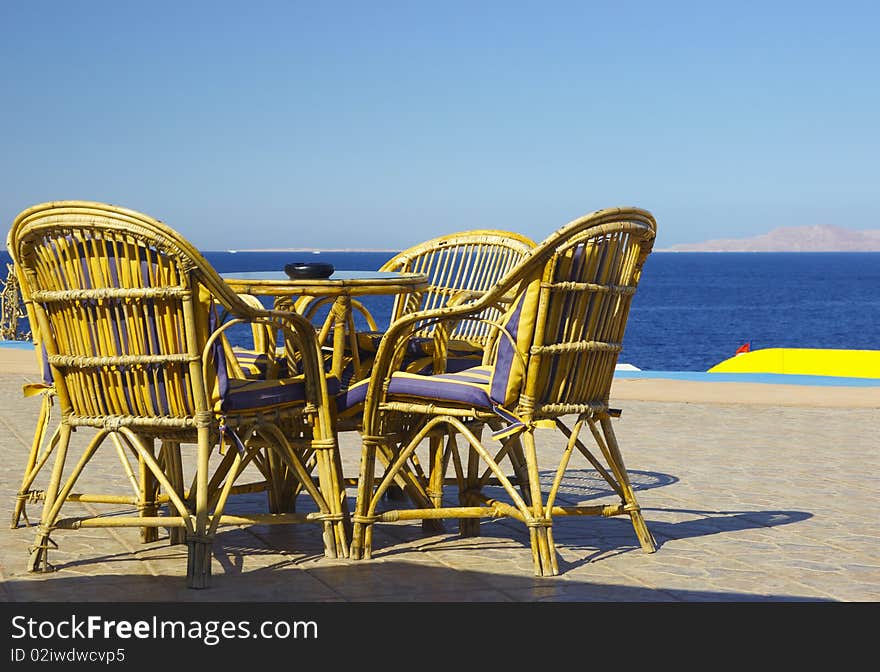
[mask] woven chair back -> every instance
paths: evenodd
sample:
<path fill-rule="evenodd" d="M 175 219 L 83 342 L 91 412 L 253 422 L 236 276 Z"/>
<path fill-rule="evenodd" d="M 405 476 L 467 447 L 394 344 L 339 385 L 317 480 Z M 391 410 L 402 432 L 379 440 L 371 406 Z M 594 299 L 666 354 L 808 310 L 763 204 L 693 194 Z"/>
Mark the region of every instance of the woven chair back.
<path fill-rule="evenodd" d="M 534 417 L 550 417 L 607 407 L 614 371 L 621 349 L 631 303 L 639 282 L 643 265 L 653 246 L 657 224 L 647 212 L 628 210 L 569 226 L 552 244 L 553 250 L 543 268 L 535 327 L 524 388 L 524 396 L 534 407 Z"/>
<path fill-rule="evenodd" d="M 209 410 L 210 392 L 216 381 L 207 379 L 202 363 L 211 317 L 213 295 L 221 294 L 228 302 L 236 299 L 197 250 L 167 226 L 140 213 L 97 203 L 71 201 L 42 204 L 21 213 L 11 228 L 7 245 L 14 257 L 26 296 L 37 322 L 64 414 L 72 418 L 71 424 L 102 425 L 111 417 L 121 424 L 149 426 L 159 421 L 188 427 L 196 414 Z"/>
<path fill-rule="evenodd" d="M 385 263 L 380 270 L 426 274 L 431 285 L 422 293 L 404 295 L 397 298 L 392 313 L 391 322 L 408 313 L 444 307 L 457 300 L 466 300 L 466 293 L 477 295 L 492 289 L 503 276 L 518 264 L 535 245 L 533 241 L 516 233 L 493 230 L 475 230 L 441 236 L 424 242 L 400 253 Z M 450 338 L 466 341 L 482 348 L 491 339 L 492 331 L 487 321 L 497 321 L 504 307 L 492 306 L 481 312 L 455 324 L 449 333 Z M 415 337 L 431 337 L 435 328 L 433 324 L 421 324 L 414 334 Z"/>
<path fill-rule="evenodd" d="M 570 223 L 547 238 L 501 284 L 519 292 L 518 298 L 502 321 L 506 334 L 497 337 L 485 361 L 495 365 L 493 377 L 493 399 L 535 419 L 546 418 L 607 408 L 615 368 L 620 352 L 631 303 L 639 282 L 643 265 L 651 251 L 656 233 L 656 225 L 651 213 L 633 208 L 616 208 L 596 212 Z"/>

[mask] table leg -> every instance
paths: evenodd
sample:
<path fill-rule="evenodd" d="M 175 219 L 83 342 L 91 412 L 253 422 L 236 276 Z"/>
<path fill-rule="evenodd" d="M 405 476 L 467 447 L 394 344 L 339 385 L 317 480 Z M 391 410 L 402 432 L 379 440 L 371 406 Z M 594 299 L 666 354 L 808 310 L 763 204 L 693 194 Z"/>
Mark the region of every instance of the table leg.
<path fill-rule="evenodd" d="M 333 315 L 333 348 L 331 368 L 331 373 L 336 376 L 338 380 L 342 381 L 342 374 L 344 367 L 345 335 L 347 319 L 351 309 L 351 300 L 349 294 L 343 293 L 338 296 L 332 307 Z"/>

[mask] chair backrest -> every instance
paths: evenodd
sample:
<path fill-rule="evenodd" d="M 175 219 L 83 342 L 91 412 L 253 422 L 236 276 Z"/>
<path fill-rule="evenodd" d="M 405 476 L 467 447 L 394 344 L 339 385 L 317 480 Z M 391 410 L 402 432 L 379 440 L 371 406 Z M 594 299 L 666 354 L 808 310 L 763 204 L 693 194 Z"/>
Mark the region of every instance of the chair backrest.
<path fill-rule="evenodd" d="M 6 241 L 21 283 L 23 296 L 36 323 L 52 374 L 63 413 L 78 423 L 99 425 L 114 417 L 127 424 L 166 422 L 189 427 L 197 414 L 210 410 L 219 384 L 216 368 L 202 366 L 217 305 L 239 307 L 240 301 L 197 250 L 174 230 L 144 214 L 106 204 L 82 201 L 63 201 L 40 204 L 23 211 L 14 221 Z"/>
<path fill-rule="evenodd" d="M 639 282 L 643 265 L 652 249 L 656 233 L 656 222 L 649 212 L 634 208 L 615 208 L 598 211 L 567 224 L 548 237 L 499 283 L 499 291 L 516 289 L 518 297 L 500 323 L 505 327 L 486 356 L 486 361 L 494 365 L 491 389 L 492 401 L 532 418 L 553 417 L 607 407 L 615 367 L 621 348 L 631 302 Z"/>
<path fill-rule="evenodd" d="M 445 307 L 452 301 L 467 299 L 466 293 L 480 294 L 489 290 L 535 246 L 534 241 L 517 233 L 495 230 L 474 230 L 439 236 L 400 252 L 384 264 L 380 270 L 417 273 L 423 273 L 429 277 L 429 287 L 421 293 L 397 296 L 392 312 L 391 322 L 408 313 Z M 489 306 L 483 311 L 457 323 L 450 331 L 449 336 L 483 348 L 492 336 L 492 328 L 485 321 L 496 321 L 503 312 L 498 306 Z M 415 337 L 431 337 L 435 325 L 421 325 L 415 333 Z"/>

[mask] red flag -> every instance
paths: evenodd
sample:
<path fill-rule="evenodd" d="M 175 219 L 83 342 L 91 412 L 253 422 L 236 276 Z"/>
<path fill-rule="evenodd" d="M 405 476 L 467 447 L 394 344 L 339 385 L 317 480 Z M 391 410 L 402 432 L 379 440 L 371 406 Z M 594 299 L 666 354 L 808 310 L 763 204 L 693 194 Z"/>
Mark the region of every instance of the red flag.
<path fill-rule="evenodd" d="M 735 352 L 736 355 L 746 353 L 750 351 L 750 342 L 746 342 L 738 348 Z"/>

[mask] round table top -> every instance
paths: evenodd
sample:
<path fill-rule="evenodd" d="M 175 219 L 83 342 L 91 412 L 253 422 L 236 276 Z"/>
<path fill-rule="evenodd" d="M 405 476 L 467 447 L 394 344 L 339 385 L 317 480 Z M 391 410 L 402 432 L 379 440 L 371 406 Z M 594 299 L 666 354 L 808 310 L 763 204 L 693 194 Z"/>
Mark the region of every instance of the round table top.
<path fill-rule="evenodd" d="M 257 271 L 224 273 L 220 275 L 236 293 L 287 295 L 381 294 L 395 294 L 423 289 L 429 283 L 425 274 L 372 271 L 368 270 L 338 270 L 327 278 L 303 279 L 292 279 L 283 271 Z"/>

